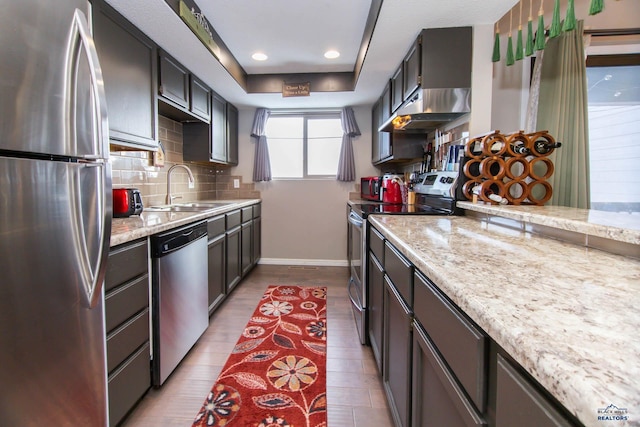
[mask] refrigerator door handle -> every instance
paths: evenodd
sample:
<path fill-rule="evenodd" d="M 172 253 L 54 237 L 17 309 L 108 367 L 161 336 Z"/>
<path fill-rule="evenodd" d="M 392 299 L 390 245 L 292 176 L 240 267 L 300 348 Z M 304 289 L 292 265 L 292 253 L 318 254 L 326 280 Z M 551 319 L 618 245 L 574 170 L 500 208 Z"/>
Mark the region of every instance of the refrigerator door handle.
<path fill-rule="evenodd" d="M 78 252 L 78 260 L 81 273 L 84 279 L 81 286 L 87 298 L 86 302 L 89 308 L 94 308 L 99 305 L 102 297 L 102 287 L 105 276 L 110 245 L 111 223 L 111 214 L 106 207 L 111 206 L 110 197 L 110 191 L 106 191 L 107 186 L 106 182 L 110 179 L 109 164 L 103 163 L 82 163 L 79 167 L 74 185 L 79 196 L 73 203 L 72 211 L 74 218 L 72 222 L 75 226 L 73 231 Z M 95 198 L 88 195 L 95 189 Z"/>
<path fill-rule="evenodd" d="M 88 160 L 109 158 L 109 131 L 106 96 L 104 89 L 104 82 L 95 43 L 91 35 L 85 15 L 81 10 L 76 9 L 72 20 L 67 57 L 67 76 L 65 121 L 68 125 L 68 135 L 72 140 L 76 140 L 76 120 L 77 98 L 78 60 L 82 50 L 86 55 L 89 69 L 94 108 L 93 123 L 95 127 L 94 144 L 94 153 L 81 156 Z"/>
<path fill-rule="evenodd" d="M 77 217 L 75 234 L 78 245 L 81 250 L 80 259 L 85 280 L 82 286 L 87 296 L 89 308 L 98 306 L 102 297 L 102 286 L 106 272 L 111 230 L 111 191 L 107 191 L 111 186 L 110 166 L 107 161 L 109 154 L 109 131 L 106 100 L 101 69 L 95 45 L 84 13 L 77 8 L 73 15 L 67 55 L 66 119 L 68 135 L 75 144 L 79 125 L 76 119 L 76 111 L 78 107 L 77 90 L 80 54 L 84 51 L 88 63 L 93 109 L 93 153 L 83 155 L 82 167 L 92 169 L 99 167 L 89 182 L 93 184 L 85 188 L 82 177 L 76 186 L 81 195 L 75 204 L 74 213 Z M 95 192 L 96 198 L 84 197 L 83 190 Z M 92 246 L 93 234 L 98 234 L 99 243 Z"/>

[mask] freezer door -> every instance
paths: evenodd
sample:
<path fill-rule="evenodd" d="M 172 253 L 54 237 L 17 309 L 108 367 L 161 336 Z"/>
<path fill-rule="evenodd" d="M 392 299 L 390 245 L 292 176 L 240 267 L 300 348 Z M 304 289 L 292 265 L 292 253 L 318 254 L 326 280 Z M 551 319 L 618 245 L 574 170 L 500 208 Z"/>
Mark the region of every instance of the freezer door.
<path fill-rule="evenodd" d="M 104 258 L 109 247 L 110 223 L 105 192 L 110 177 L 109 164 L 92 163 L 88 164 L 0 157 L 0 350 L 0 425 L 107 425 L 105 334 L 101 287 L 104 277 Z"/>
<path fill-rule="evenodd" d="M 94 45 L 86 18 L 89 3 L 85 0 L 63 0 L 53 3 L 47 0 L 23 0 L 4 3 L 0 19 L 0 77 L 0 149 L 28 153 L 36 153 L 85 158 L 108 158 L 108 127 L 102 77 Z"/>

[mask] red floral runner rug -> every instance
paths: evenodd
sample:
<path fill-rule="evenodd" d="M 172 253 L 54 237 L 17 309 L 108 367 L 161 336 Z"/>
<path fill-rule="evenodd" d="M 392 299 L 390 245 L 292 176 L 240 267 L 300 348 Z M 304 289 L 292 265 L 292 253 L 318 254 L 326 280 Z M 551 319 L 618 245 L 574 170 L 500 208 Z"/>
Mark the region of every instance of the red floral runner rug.
<path fill-rule="evenodd" d="M 326 287 L 270 286 L 266 291 L 243 332 L 195 419 L 193 426 L 326 427 Z"/>

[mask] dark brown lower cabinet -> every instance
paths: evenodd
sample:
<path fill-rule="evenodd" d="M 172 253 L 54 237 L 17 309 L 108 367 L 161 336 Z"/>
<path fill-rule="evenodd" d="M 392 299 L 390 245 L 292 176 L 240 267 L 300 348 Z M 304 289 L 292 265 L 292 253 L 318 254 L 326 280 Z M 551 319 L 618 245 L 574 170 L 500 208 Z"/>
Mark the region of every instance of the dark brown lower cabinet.
<path fill-rule="evenodd" d="M 226 292 L 228 295 L 241 280 L 241 227 L 237 227 L 227 232 L 226 237 Z"/>
<path fill-rule="evenodd" d="M 447 366 L 478 411 L 482 413 L 486 410 L 487 388 L 487 377 L 489 337 L 480 329 L 425 276 L 419 270 L 414 276 L 414 311 L 416 324 L 421 325 Z"/>
<path fill-rule="evenodd" d="M 420 325 L 414 322 L 413 335 L 412 418 L 412 425 L 418 427 L 458 427 L 487 426 L 486 422 L 476 411 L 458 384 L 454 376 L 444 362 Z"/>
<path fill-rule="evenodd" d="M 211 315 L 224 299 L 226 293 L 225 272 L 226 264 L 225 260 L 226 254 L 226 245 L 225 216 L 221 215 L 208 220 L 208 291 L 209 315 Z"/>
<path fill-rule="evenodd" d="M 118 425 L 144 395 L 151 385 L 150 362 L 149 300 L 148 247 L 147 240 L 143 239 L 111 248 L 105 280 L 105 317 L 107 352 L 109 411 L 109 426 Z"/>
<path fill-rule="evenodd" d="M 148 341 L 126 360 L 126 362 L 116 370 L 110 374 L 108 379 L 109 415 L 109 425 L 114 426 L 119 425 L 121 420 L 134 408 L 138 401 L 146 392 L 150 387 L 151 380 L 150 375 L 149 357 L 150 353 L 150 345 Z"/>
<path fill-rule="evenodd" d="M 384 329 L 383 382 L 389 405 L 396 427 L 410 427 L 411 398 L 411 371 L 412 349 L 411 312 L 396 289 L 393 283 L 385 275 L 384 298 Z"/>
<path fill-rule="evenodd" d="M 243 277 L 250 271 L 253 266 L 252 259 L 253 224 L 252 219 L 250 221 L 243 223 L 241 227 L 241 263 L 242 275 Z"/>
<path fill-rule="evenodd" d="M 495 427 L 510 427 L 516 425 L 520 427 L 569 427 L 575 425 L 566 418 L 538 391 L 528 381 L 510 362 L 498 354 L 496 362 L 497 366 Z"/>
<path fill-rule="evenodd" d="M 225 259 L 226 281 L 226 294 L 230 293 L 236 285 L 240 282 L 242 274 L 241 255 L 241 210 L 239 209 L 225 214 L 226 220 L 226 250 Z"/>
<path fill-rule="evenodd" d="M 383 307 L 385 282 L 384 281 L 384 271 L 373 251 L 369 251 L 368 270 L 368 307 L 367 311 L 368 315 L 368 333 L 370 343 L 379 372 L 383 373 L 383 338 L 384 316 Z"/>
<path fill-rule="evenodd" d="M 253 235 L 252 248 L 252 253 L 251 260 L 253 266 L 257 265 L 261 257 L 261 217 L 253 218 L 253 226 L 252 231 Z"/>
<path fill-rule="evenodd" d="M 433 282 L 413 265 L 395 246 L 376 230 L 371 228 L 368 262 L 369 321 L 368 332 L 373 352 L 379 367 L 382 362 L 382 377 L 389 407 L 396 427 L 584 427 L 581 423 L 500 347 L 459 307 Z M 381 264 L 378 253 L 385 259 Z"/>

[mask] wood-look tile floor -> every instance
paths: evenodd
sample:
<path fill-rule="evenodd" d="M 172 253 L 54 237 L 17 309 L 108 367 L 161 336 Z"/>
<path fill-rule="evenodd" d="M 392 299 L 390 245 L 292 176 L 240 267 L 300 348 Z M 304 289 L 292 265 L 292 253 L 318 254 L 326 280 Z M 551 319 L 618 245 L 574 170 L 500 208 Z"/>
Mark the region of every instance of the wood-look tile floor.
<path fill-rule="evenodd" d="M 326 286 L 328 290 L 327 310 L 328 332 L 327 376 L 328 427 L 392 427 L 393 423 L 389 412 L 383 387 L 370 347 L 359 344 L 346 287 L 349 270 L 345 267 L 294 267 L 266 265 L 258 265 L 227 298 L 210 319 L 210 326 L 185 358 L 160 389 L 151 389 L 122 424 L 127 427 L 179 427 L 190 426 L 255 308 L 268 285 L 287 285 Z"/>

